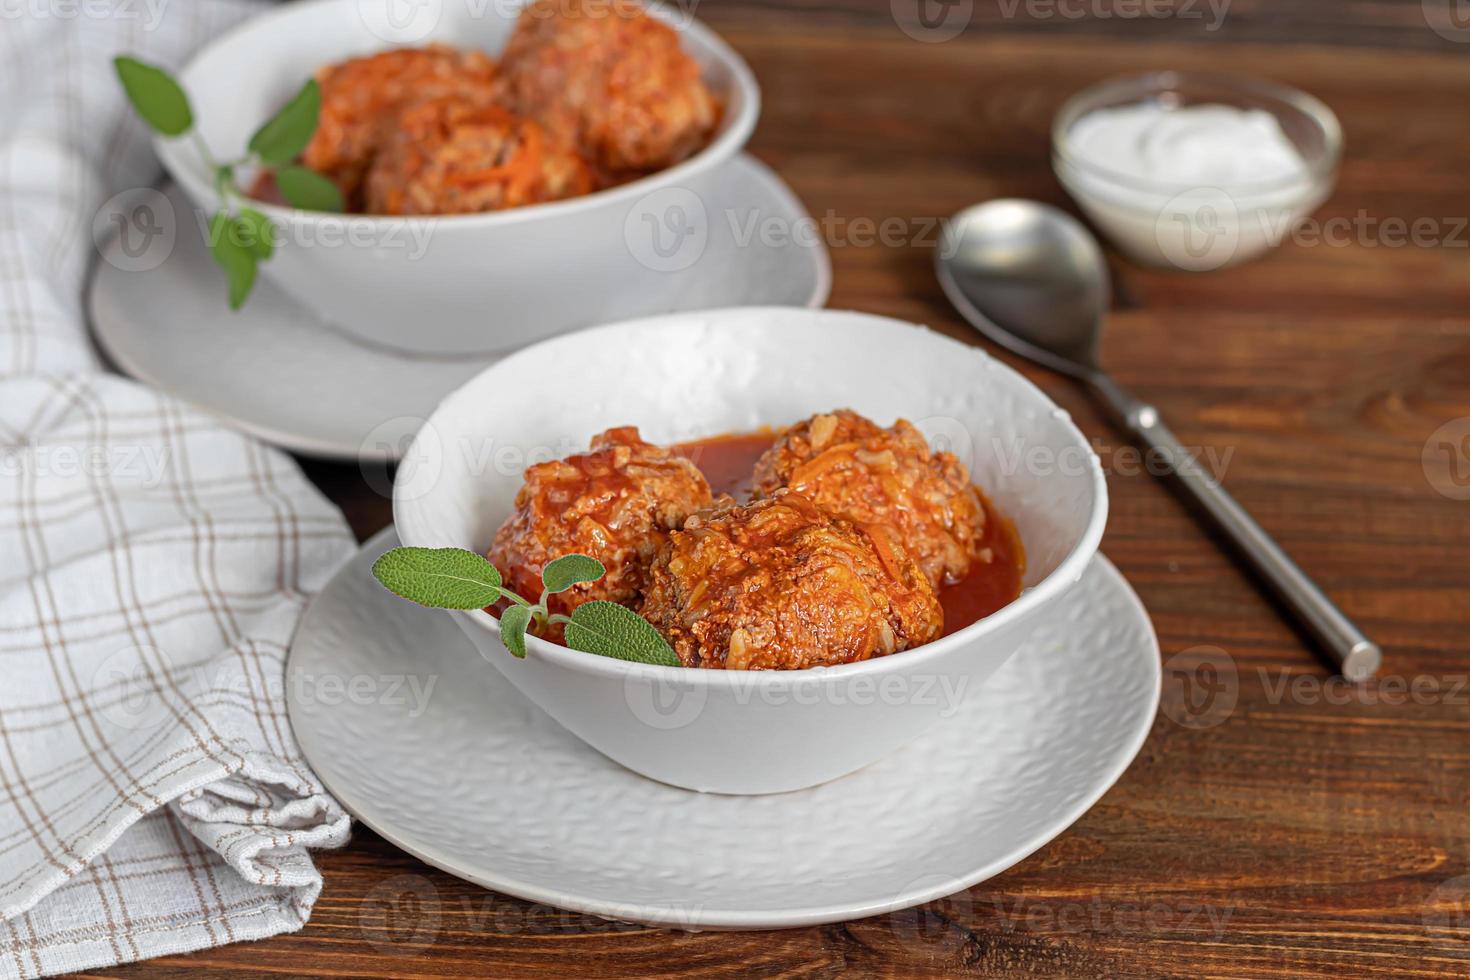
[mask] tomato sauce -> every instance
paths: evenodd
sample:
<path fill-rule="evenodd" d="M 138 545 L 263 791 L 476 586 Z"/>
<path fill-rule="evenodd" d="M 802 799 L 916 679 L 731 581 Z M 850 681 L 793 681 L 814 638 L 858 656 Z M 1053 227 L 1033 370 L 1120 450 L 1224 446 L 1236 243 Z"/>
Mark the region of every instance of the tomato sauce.
<path fill-rule="evenodd" d="M 289 207 L 277 184 L 274 172 L 269 170 L 264 170 L 258 174 L 251 184 L 247 195 L 254 200 L 282 207 Z"/>
<path fill-rule="evenodd" d="M 752 493 L 754 478 L 753 471 L 758 458 L 775 443 L 776 433 L 770 429 L 750 433 L 728 434 L 671 446 L 671 451 L 692 460 L 704 475 L 715 495 L 725 493 L 742 502 L 748 501 Z"/>
<path fill-rule="evenodd" d="M 987 563 L 976 562 L 962 581 L 940 586 L 939 597 L 944 613 L 944 635 L 949 635 L 997 611 L 1019 596 L 1025 567 L 1024 550 L 1013 523 L 999 513 L 987 496 L 980 491 L 987 517 L 983 546 L 990 549 L 993 559 Z M 715 494 L 726 493 L 741 501 L 748 500 L 752 491 L 754 466 L 760 455 L 774 443 L 777 434 L 769 429 L 755 432 L 722 435 L 672 446 L 673 451 L 691 460 L 704 474 Z"/>

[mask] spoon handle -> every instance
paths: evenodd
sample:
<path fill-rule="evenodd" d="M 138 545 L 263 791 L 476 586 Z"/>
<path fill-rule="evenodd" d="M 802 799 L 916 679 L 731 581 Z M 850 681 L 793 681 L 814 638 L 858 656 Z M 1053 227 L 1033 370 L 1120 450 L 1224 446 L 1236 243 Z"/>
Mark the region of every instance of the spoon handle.
<path fill-rule="evenodd" d="M 1207 513 L 1271 588 L 1278 598 L 1296 615 L 1331 658 L 1346 679 L 1359 683 L 1373 676 L 1381 662 L 1381 649 L 1361 632 L 1248 513 L 1174 436 L 1152 406 L 1137 400 L 1104 375 L 1093 379 L 1093 385 L 1135 436 L 1161 457 L 1191 498 Z"/>

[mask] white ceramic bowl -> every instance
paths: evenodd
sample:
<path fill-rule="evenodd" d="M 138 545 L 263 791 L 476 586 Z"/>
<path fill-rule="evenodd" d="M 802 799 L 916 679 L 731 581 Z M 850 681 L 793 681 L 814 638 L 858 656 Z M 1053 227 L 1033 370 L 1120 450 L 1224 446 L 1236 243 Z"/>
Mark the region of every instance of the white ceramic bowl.
<path fill-rule="evenodd" d="M 493 213 L 422 218 L 329 215 L 262 205 L 281 230 L 277 253 L 261 268 L 292 297 L 323 319 L 372 342 L 416 353 L 465 354 L 509 349 L 584 325 L 681 308 L 686 253 L 654 246 L 653 232 L 676 235 L 723 165 L 745 145 L 759 115 L 760 91 L 746 63 L 714 33 L 690 18 L 653 7 L 653 13 L 678 28 L 683 48 L 701 65 L 706 81 L 725 104 L 722 120 L 710 144 L 686 161 L 649 177 L 580 198 Z M 449 43 L 499 54 L 514 27 L 519 3 L 478 0 L 441 0 L 419 5 L 397 3 L 408 15 L 401 24 L 386 16 L 397 0 L 302 0 L 254 17 L 197 53 L 181 73 L 202 138 L 216 159 L 242 156 L 250 137 L 322 65 L 402 44 Z M 210 172 L 192 140 L 158 138 L 155 145 L 166 168 L 205 215 L 219 207 Z"/>
<path fill-rule="evenodd" d="M 1252 259 L 1284 241 L 1332 192 L 1342 148 L 1341 124 L 1328 106 L 1304 92 L 1268 81 L 1213 73 L 1165 71 L 1109 79 L 1075 94 L 1059 110 L 1052 129 L 1053 165 L 1059 180 L 1094 224 L 1128 255 L 1145 264 L 1188 271 L 1212 271 Z M 1151 102 L 1170 107 L 1209 103 L 1270 112 L 1307 165 L 1301 177 L 1216 186 L 1176 181 L 1149 181 L 1109 170 L 1079 155 L 1069 138 L 1074 125 L 1092 111 Z"/>
<path fill-rule="evenodd" d="M 1099 543 L 1107 513 L 1106 488 L 1097 457 L 1069 417 L 1028 380 L 980 350 L 900 321 L 856 313 L 775 308 L 741 308 L 649 318 L 580 332 L 541 343 L 501 361 L 446 398 L 416 439 L 394 485 L 394 515 L 405 545 L 466 547 L 483 552 L 509 513 L 527 461 L 584 449 L 590 436 L 615 424 L 636 424 L 651 441 L 664 443 L 794 422 L 816 412 L 848 405 L 884 424 L 904 416 L 969 463 L 975 480 L 1016 524 L 1028 556 L 1024 592 L 1015 602 L 980 622 L 921 648 L 861 663 L 786 672 L 744 672 L 642 665 L 581 653 L 532 638 L 525 660 L 513 659 L 499 641 L 497 620 L 481 611 L 452 614 L 485 657 L 529 699 L 590 745 L 629 768 L 666 783 L 698 790 L 743 794 L 796 790 L 852 772 L 907 742 L 950 714 L 1004 662 L 1083 572 Z"/>

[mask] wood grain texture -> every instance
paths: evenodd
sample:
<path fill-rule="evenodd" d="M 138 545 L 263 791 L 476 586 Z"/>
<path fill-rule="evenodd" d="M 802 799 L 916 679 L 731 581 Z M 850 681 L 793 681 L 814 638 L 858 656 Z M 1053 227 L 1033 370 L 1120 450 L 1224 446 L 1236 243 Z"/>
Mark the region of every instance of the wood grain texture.
<path fill-rule="evenodd" d="M 349 849 L 319 856 L 327 885 L 308 928 L 296 935 L 105 971 L 111 977 L 361 976 L 365 977 L 709 975 L 735 969 L 796 977 L 859 973 L 1066 976 L 1429 976 L 1470 974 L 1470 503 L 1437 493 L 1422 458 L 1426 442 L 1441 424 L 1470 416 L 1470 237 L 1464 93 L 1470 89 L 1470 49 L 1428 31 L 1420 3 L 1237 2 L 1218 32 L 1168 21 L 1006 19 L 978 1 L 971 30 L 946 44 L 920 44 L 898 30 L 882 0 L 710 0 L 698 9 L 751 60 L 768 97 L 752 150 L 784 174 L 814 213 L 850 230 L 854 219 L 932 221 L 986 197 L 1025 196 L 1066 204 L 1048 165 L 1048 121 L 1065 96 L 1106 74 L 1187 65 L 1273 77 L 1317 93 L 1340 113 L 1349 144 L 1337 191 L 1316 218 L 1433 219 L 1443 241 L 1431 247 L 1385 245 L 1377 234 L 1354 233 L 1346 244 L 1289 244 L 1259 262 L 1203 276 L 1145 270 L 1114 256 L 1118 299 L 1104 354 L 1121 381 L 1161 407 L 1183 442 L 1219 452 L 1229 488 L 1387 652 L 1386 680 L 1355 693 L 1336 685 L 1302 641 L 1158 480 L 1129 472 L 1127 452 L 1086 399 L 1059 377 L 1009 359 L 1073 413 L 1109 462 L 1113 510 L 1104 546 L 1151 609 L 1170 668 L 1191 667 L 1201 645 L 1228 652 L 1239 697 L 1232 713 L 1200 728 L 1185 706 L 1187 672 L 1166 674 L 1164 708 L 1136 764 L 1088 815 L 1029 860 L 959 896 L 908 912 L 820 928 L 761 934 L 684 934 L 606 923 L 486 892 L 422 865 L 361 828 Z M 932 247 L 833 243 L 834 305 L 909 318 L 978 343 L 946 307 L 931 273 Z M 311 463 L 306 467 L 365 537 L 390 520 L 382 473 Z"/>

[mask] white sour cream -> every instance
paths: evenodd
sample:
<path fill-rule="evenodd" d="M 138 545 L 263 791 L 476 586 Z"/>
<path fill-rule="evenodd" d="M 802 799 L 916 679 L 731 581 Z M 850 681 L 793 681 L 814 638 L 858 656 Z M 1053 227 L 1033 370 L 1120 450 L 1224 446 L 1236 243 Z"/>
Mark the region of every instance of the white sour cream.
<path fill-rule="evenodd" d="M 1331 188 L 1331 176 L 1315 172 L 1268 111 L 1213 104 L 1172 107 L 1155 101 L 1090 111 L 1071 124 L 1066 137 L 1067 153 L 1054 158 L 1059 178 L 1093 222 L 1134 258 L 1149 264 L 1200 271 L 1219 268 L 1253 257 L 1281 242 L 1294 226 L 1324 199 Z"/>
<path fill-rule="evenodd" d="M 1067 137 L 1078 160 L 1123 176 L 1160 184 L 1227 187 L 1306 178 L 1310 169 L 1273 115 L 1263 110 L 1208 104 L 1173 107 L 1151 102 L 1092 111 L 1075 122 Z"/>

